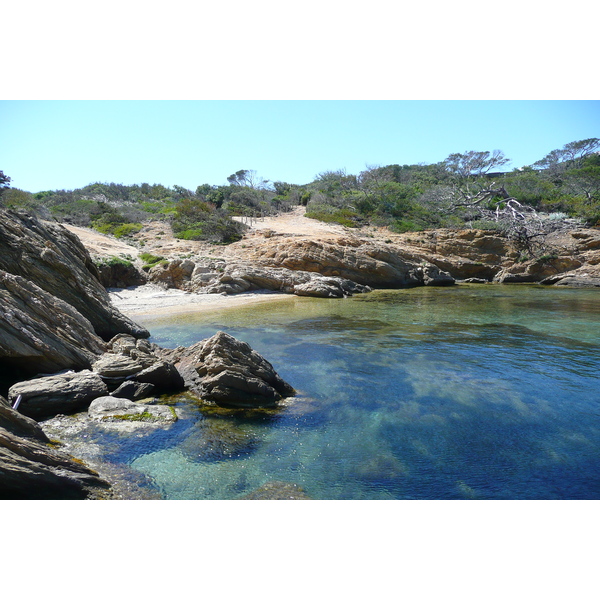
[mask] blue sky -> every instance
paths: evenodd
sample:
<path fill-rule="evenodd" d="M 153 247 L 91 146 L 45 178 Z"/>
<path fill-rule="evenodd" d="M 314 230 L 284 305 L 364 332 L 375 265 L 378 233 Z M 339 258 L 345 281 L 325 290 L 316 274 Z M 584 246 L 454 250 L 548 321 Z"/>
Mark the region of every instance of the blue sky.
<path fill-rule="evenodd" d="M 533 163 L 552 150 L 574 140 L 600 136 L 600 101 L 537 101 L 353 101 L 349 100 L 297 101 L 79 101 L 0 101 L 0 169 L 11 178 L 13 187 L 33 192 L 49 189 L 73 189 L 95 182 L 178 184 L 194 190 L 198 184 L 222 185 L 230 174 L 241 169 L 252 169 L 266 179 L 300 184 L 310 182 L 321 171 L 342 169 L 355 174 L 372 165 L 436 163 L 454 152 L 501 149 L 511 161 L 510 169 Z"/>

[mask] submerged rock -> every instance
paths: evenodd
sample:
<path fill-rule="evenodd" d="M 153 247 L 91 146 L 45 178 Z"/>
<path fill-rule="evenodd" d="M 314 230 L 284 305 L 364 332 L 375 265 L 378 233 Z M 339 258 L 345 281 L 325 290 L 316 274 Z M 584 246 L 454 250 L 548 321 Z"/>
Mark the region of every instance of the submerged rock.
<path fill-rule="evenodd" d="M 246 456 L 254 451 L 260 443 L 260 439 L 237 426 L 225 420 L 204 419 L 198 422 L 192 431 L 187 434 L 185 439 L 177 448 L 190 460 L 195 462 L 216 461 L 239 458 Z"/>
<path fill-rule="evenodd" d="M 311 499 L 304 491 L 301 487 L 296 484 L 278 481 L 272 481 L 265 484 L 256 490 L 239 498 L 242 500 L 309 500 Z"/>

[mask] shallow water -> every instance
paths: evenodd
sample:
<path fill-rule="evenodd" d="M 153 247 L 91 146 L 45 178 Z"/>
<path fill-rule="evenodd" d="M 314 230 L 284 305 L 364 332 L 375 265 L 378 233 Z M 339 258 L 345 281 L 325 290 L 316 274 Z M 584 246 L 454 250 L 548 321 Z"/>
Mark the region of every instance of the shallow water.
<path fill-rule="evenodd" d="M 164 499 L 237 499 L 272 481 L 297 484 L 313 499 L 600 499 L 600 391 L 598 369 L 600 362 L 600 295 L 597 290 L 556 289 L 539 286 L 462 285 L 456 287 L 382 291 L 342 300 L 289 297 L 248 307 L 173 318 L 141 321 L 152 333 L 151 341 L 167 347 L 188 345 L 222 330 L 248 343 L 271 362 L 280 375 L 300 392 L 275 411 L 207 411 L 185 398 L 172 399 L 184 412 L 184 417 L 169 430 L 119 443 L 112 437 L 108 459 L 126 463 L 145 477 Z"/>

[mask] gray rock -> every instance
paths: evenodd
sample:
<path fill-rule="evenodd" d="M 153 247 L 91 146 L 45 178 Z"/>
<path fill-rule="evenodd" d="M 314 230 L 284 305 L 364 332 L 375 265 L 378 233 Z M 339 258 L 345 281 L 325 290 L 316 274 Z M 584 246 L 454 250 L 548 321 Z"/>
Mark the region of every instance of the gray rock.
<path fill-rule="evenodd" d="M 158 389 L 166 391 L 175 391 L 183 389 L 184 385 L 183 379 L 173 364 L 167 362 L 155 354 L 153 346 L 145 340 L 136 340 L 132 336 L 120 335 L 109 341 L 108 346 L 112 351 L 105 354 L 92 365 L 92 369 L 100 375 L 112 391 L 116 390 L 119 386 L 127 380 L 135 381 L 141 384 L 151 384 Z"/>
<path fill-rule="evenodd" d="M 544 285 L 548 285 L 565 286 L 583 288 L 591 288 L 600 287 L 600 277 L 581 276 L 573 275 L 555 275 L 543 279 L 540 283 Z"/>
<path fill-rule="evenodd" d="M 170 351 L 164 350 L 163 357 L 174 363 L 184 380 L 187 388 L 202 399 L 224 406 L 237 407 L 250 407 L 273 406 L 281 399 L 295 394 L 295 390 L 278 375 L 271 364 L 247 344 L 219 330 L 213 337 L 197 343 L 187 348 L 179 348 Z"/>
<path fill-rule="evenodd" d="M 300 296 L 304 296 L 328 298 L 340 298 L 350 296 L 356 293 L 365 293 L 371 291 L 371 288 L 339 277 L 333 277 L 313 276 L 306 283 L 298 284 L 293 287 L 293 294 Z"/>
<path fill-rule="evenodd" d="M 49 441 L 39 424 L 34 420 L 18 412 L 18 410 L 13 409 L 9 402 L 0 395 L 0 427 L 17 436 L 31 437 L 37 439 L 42 442 L 48 443 Z"/>
<path fill-rule="evenodd" d="M 104 288 L 126 288 L 132 286 L 144 285 L 147 281 L 147 274 L 143 271 L 131 263 L 116 261 L 110 262 L 103 262 L 96 264 L 98 271 L 100 281 Z"/>
<path fill-rule="evenodd" d="M 124 381 L 117 389 L 110 393 L 111 396 L 133 400 L 138 400 L 152 396 L 155 393 L 156 387 L 149 383 L 141 383 L 134 381 Z"/>
<path fill-rule="evenodd" d="M 43 221 L 21 212 L 0 209 L 0 269 L 28 280 L 49 294 L 67 303 L 89 321 L 97 335 L 106 340 L 121 332 L 129 333 L 137 337 L 149 337 L 149 332 L 118 311 L 111 303 L 107 292 L 101 283 L 99 274 L 88 252 L 77 237 L 61 225 Z"/>
<path fill-rule="evenodd" d="M 13 385 L 9 390 L 9 400 L 12 405 L 20 394 L 21 402 L 19 406 L 19 412 L 32 418 L 39 419 L 62 413 L 68 413 L 87 408 L 93 399 L 108 394 L 108 388 L 99 375 L 88 370 L 66 373 L 24 381 Z"/>
<path fill-rule="evenodd" d="M 100 478 L 97 473 L 80 462 L 36 439 L 20 437 L 0 426 L 0 499 L 20 500 L 25 499 L 94 499 L 108 496 L 109 484 Z"/>
<path fill-rule="evenodd" d="M 165 405 L 160 405 L 140 404 L 124 398 L 119 398 L 112 396 L 104 396 L 95 399 L 90 405 L 88 409 L 88 414 L 91 419 L 103 422 L 123 422 L 147 424 L 155 424 L 172 423 L 178 419 L 175 409 Z"/>
<path fill-rule="evenodd" d="M 13 368 L 21 370 L 26 377 L 42 373 L 53 373 L 67 368 L 78 369 L 90 368 L 91 364 L 105 349 L 104 341 L 94 332 L 91 323 L 70 305 L 45 291 L 33 283 L 19 276 L 0 270 L 0 362 Z"/>
<path fill-rule="evenodd" d="M 419 267 L 417 270 L 417 278 L 422 280 L 424 286 L 450 286 L 455 284 L 455 280 L 448 272 L 444 271 L 433 265 L 428 265 L 423 267 Z"/>
<path fill-rule="evenodd" d="M 105 353 L 92 365 L 92 370 L 104 379 L 112 380 L 114 379 L 123 380 L 142 371 L 144 367 L 140 362 L 130 357 L 121 354 Z"/>

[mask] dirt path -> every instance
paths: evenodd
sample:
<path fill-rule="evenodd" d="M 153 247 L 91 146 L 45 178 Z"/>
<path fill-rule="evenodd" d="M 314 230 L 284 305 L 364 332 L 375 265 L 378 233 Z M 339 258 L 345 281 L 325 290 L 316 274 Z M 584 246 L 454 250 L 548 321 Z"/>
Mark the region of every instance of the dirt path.
<path fill-rule="evenodd" d="M 333 225 L 325 223 L 305 217 L 306 208 L 302 206 L 297 206 L 292 211 L 280 214 L 274 217 L 265 217 L 258 219 L 249 219 L 242 217 L 234 217 L 234 219 L 247 224 L 250 228 L 250 232 L 270 230 L 276 234 L 297 235 L 324 238 L 337 237 L 346 233 L 347 229 L 340 225 Z"/>
<path fill-rule="evenodd" d="M 92 229 L 84 228 L 63 224 L 65 228 L 77 236 L 86 248 L 92 255 L 107 256 L 119 256 L 128 255 L 135 259 L 139 253 L 138 248 L 107 235 L 102 234 Z"/>
<path fill-rule="evenodd" d="M 68 230 L 76 234 L 92 255 L 130 257 L 134 259 L 144 252 L 169 258 L 185 255 L 202 255 L 218 257 L 225 253 L 223 247 L 199 241 L 180 240 L 173 236 L 170 226 L 164 222 L 157 221 L 144 224 L 143 229 L 133 237 L 134 243 L 126 243 L 125 238 L 119 240 L 91 229 L 65 225 Z M 349 230 L 342 226 L 329 224 L 305 217 L 306 207 L 298 206 L 291 211 L 272 217 L 265 217 L 261 219 L 249 219 L 235 216 L 235 219 L 248 225 L 249 229 L 244 237 L 248 239 L 258 236 L 268 238 L 268 232 L 279 235 L 311 237 L 327 239 L 348 235 Z"/>

